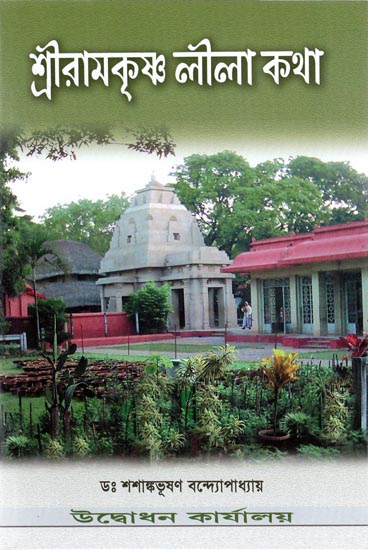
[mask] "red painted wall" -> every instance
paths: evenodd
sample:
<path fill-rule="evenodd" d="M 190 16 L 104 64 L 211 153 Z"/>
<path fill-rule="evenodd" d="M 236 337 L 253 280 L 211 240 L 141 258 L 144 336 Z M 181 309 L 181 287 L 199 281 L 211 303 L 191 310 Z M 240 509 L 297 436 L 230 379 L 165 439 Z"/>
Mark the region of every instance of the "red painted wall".
<path fill-rule="evenodd" d="M 5 315 L 8 317 L 28 317 L 28 306 L 34 303 L 34 293 L 32 287 L 26 282 L 24 291 L 17 295 L 12 297 L 5 295 Z M 42 294 L 37 291 L 37 296 L 40 300 L 46 297 Z"/>
<path fill-rule="evenodd" d="M 28 317 L 28 305 L 34 304 L 34 297 L 25 293 L 23 293 L 16 296 L 12 297 L 5 296 L 5 308 L 6 316 L 13 317 Z"/>
<path fill-rule="evenodd" d="M 72 333 L 74 338 L 78 339 L 82 338 L 86 339 L 90 338 L 107 337 L 126 335 L 132 335 L 136 334 L 134 323 L 131 322 L 125 312 L 119 313 L 89 313 L 81 313 L 69 315 L 67 316 L 68 324 L 68 332 Z"/>

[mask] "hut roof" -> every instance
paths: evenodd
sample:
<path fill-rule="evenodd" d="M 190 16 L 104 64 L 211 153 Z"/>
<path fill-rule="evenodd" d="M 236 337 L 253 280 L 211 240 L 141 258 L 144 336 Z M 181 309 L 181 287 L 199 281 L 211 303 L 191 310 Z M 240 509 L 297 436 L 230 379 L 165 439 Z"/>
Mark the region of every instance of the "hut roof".
<path fill-rule="evenodd" d="M 46 247 L 54 251 L 56 256 L 60 258 L 65 267 L 65 271 L 70 275 L 95 274 L 97 275 L 100 267 L 101 255 L 85 244 L 77 241 L 69 240 L 56 240 L 44 242 Z M 47 254 L 39 260 L 36 271 L 36 279 L 38 280 L 64 274 L 63 270 L 55 265 L 55 256 L 52 254 Z"/>

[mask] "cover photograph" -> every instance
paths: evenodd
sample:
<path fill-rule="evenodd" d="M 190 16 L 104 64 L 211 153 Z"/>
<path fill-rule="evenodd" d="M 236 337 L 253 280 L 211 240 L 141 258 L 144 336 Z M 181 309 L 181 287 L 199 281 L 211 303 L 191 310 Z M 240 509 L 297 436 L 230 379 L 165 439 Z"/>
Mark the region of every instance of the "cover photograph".
<path fill-rule="evenodd" d="M 368 307 L 368 32 L 368 5 L 366 1 L 148 0 L 0 0 L 0 411 L 0 527 L 2 548 L 242 548 L 365 549 L 368 533 L 367 403 Z"/>

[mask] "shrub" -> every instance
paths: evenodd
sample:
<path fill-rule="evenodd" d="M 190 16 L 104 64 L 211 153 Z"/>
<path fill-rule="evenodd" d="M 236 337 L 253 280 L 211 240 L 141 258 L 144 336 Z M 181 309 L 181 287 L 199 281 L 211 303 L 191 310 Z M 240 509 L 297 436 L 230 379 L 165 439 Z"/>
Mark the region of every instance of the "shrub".
<path fill-rule="evenodd" d="M 63 443 L 56 439 L 53 439 L 48 436 L 46 439 L 45 452 L 46 456 L 50 459 L 53 460 L 57 460 L 62 458 L 65 456 L 65 452 Z"/>
<path fill-rule="evenodd" d="M 290 432 L 291 434 L 295 435 L 297 439 L 302 439 L 302 438 L 312 434 L 316 431 L 317 428 L 315 418 L 314 420 L 312 416 L 301 411 L 291 412 L 287 413 L 280 423 L 281 429 L 286 432 Z"/>
<path fill-rule="evenodd" d="M 34 443 L 27 437 L 23 435 L 14 435 L 8 437 L 5 441 L 5 447 L 6 455 L 10 457 L 14 457 L 18 458 L 28 456 L 34 453 Z"/>
<path fill-rule="evenodd" d="M 335 448 L 325 448 L 314 445 L 308 444 L 310 445 L 302 445 L 297 448 L 297 453 L 302 456 L 309 459 L 324 459 L 328 458 L 333 459 L 340 455 L 340 451 Z"/>
<path fill-rule="evenodd" d="M 159 287 L 150 281 L 146 286 L 133 294 L 129 297 L 125 305 L 125 309 L 131 319 L 135 320 L 135 314 L 138 313 L 139 323 L 139 329 L 141 333 L 158 333 L 167 330 L 167 316 L 172 310 L 170 302 L 170 287 L 167 283 Z"/>
<path fill-rule="evenodd" d="M 69 334 L 64 332 L 64 326 L 66 321 L 65 308 L 65 301 L 61 298 L 50 298 L 45 300 L 39 300 L 38 307 L 40 323 L 40 327 L 45 330 L 45 341 L 52 344 L 54 340 L 54 317 L 56 314 L 56 326 L 58 345 L 71 337 Z M 35 317 L 35 305 L 31 304 L 29 307 L 29 311 L 32 316 Z"/>

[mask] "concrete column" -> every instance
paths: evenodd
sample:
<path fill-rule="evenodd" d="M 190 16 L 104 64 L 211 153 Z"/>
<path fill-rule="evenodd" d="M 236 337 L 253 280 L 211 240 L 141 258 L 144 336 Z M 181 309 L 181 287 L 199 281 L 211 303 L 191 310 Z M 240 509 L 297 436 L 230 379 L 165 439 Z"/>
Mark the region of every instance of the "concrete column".
<path fill-rule="evenodd" d="M 225 322 L 228 328 L 232 328 L 237 327 L 237 313 L 235 299 L 233 295 L 232 288 L 232 279 L 225 279 L 225 302 L 224 306 L 225 310 Z"/>
<path fill-rule="evenodd" d="M 185 329 L 193 329 L 192 324 L 191 303 L 191 285 L 190 281 L 186 280 L 184 282 L 184 297 L 185 319 Z"/>
<path fill-rule="evenodd" d="M 363 267 L 361 270 L 362 295 L 362 305 L 363 325 L 363 333 L 366 334 L 368 333 L 368 267 Z"/>
<path fill-rule="evenodd" d="M 112 312 L 117 312 L 117 300 L 115 296 L 114 297 L 110 297 L 109 304 L 109 311 Z"/>
<path fill-rule="evenodd" d="M 262 280 L 258 279 L 251 279 L 251 294 L 252 318 L 252 333 L 263 333 L 263 321 L 262 302 L 261 298 L 262 288 Z"/>
<path fill-rule="evenodd" d="M 319 309 L 320 331 L 320 335 L 328 335 L 327 316 L 327 307 L 326 284 L 326 280 L 325 273 L 321 272 L 319 274 Z"/>
<path fill-rule="evenodd" d="M 202 327 L 197 327 L 200 328 L 206 329 L 210 328 L 209 319 L 209 299 L 207 281 L 206 279 L 200 279 L 198 287 L 199 285 L 198 301 L 194 302 L 199 306 L 202 302 L 203 305 L 202 310 L 201 322 L 202 320 Z"/>
<path fill-rule="evenodd" d="M 226 289 L 222 286 L 218 288 L 218 324 L 219 328 L 224 328 L 225 324 L 225 308 L 224 306 L 225 302 L 225 298 L 224 294 Z"/>
<path fill-rule="evenodd" d="M 208 288 L 208 315 L 209 325 L 211 328 L 215 328 L 214 309 L 214 296 L 215 290 L 213 287 L 209 287 L 211 288 Z"/>
<path fill-rule="evenodd" d="M 169 314 L 168 319 L 169 323 L 169 327 L 172 331 L 173 330 L 175 326 L 179 329 L 179 303 L 178 294 L 175 289 L 171 289 L 170 298 L 173 311 L 173 312 Z"/>
<path fill-rule="evenodd" d="M 313 336 L 321 336 L 320 311 L 320 283 L 319 272 L 316 273 L 312 273 L 312 292 L 313 314 Z"/>
<path fill-rule="evenodd" d="M 335 332 L 338 336 L 344 334 L 345 320 L 344 314 L 343 299 L 343 284 L 341 275 L 339 272 L 335 272 L 333 277 L 334 283 L 334 301 L 335 323 Z"/>
<path fill-rule="evenodd" d="M 105 304 L 104 289 L 104 285 L 101 285 L 100 288 L 100 298 L 101 308 L 101 312 L 105 312 L 106 311 Z"/>
<path fill-rule="evenodd" d="M 117 312 L 121 312 L 123 311 L 122 304 L 122 294 L 120 294 L 116 296 L 116 307 L 115 311 Z"/>
<path fill-rule="evenodd" d="M 294 275 L 290 277 L 290 307 L 291 329 L 291 333 L 297 334 L 301 332 L 300 324 L 299 307 L 299 303 L 298 284 L 297 277 Z"/>

